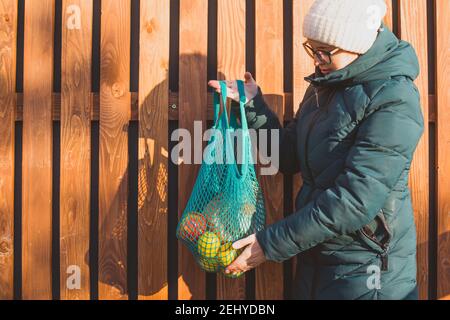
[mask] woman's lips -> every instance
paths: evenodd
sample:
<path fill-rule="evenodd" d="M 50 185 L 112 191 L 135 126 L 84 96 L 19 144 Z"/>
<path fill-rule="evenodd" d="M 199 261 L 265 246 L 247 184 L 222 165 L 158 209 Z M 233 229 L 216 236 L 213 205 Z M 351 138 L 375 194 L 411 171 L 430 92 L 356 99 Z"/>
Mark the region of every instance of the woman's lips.
<path fill-rule="evenodd" d="M 329 69 L 320 69 L 323 74 L 329 73 L 331 70 Z"/>

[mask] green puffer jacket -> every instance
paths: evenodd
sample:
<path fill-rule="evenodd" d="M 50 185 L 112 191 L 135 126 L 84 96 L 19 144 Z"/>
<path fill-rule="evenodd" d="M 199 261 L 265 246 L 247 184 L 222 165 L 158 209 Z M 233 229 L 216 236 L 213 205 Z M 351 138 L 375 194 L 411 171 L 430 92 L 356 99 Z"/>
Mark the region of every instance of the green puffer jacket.
<path fill-rule="evenodd" d="M 297 255 L 298 261 L 293 295 L 294 299 L 403 299 L 416 290 L 416 234 L 408 178 L 413 154 L 424 130 L 424 122 L 420 104 L 419 92 L 413 82 L 420 72 L 415 50 L 406 42 L 398 39 L 383 25 L 376 41 L 369 51 L 345 68 L 324 76 L 318 72 L 304 79 L 311 83 L 293 121 L 283 128 L 277 117 L 266 104 L 260 89 L 257 96 L 246 104 L 246 116 L 250 127 L 254 129 L 280 129 L 280 171 L 286 175 L 301 172 L 304 183 L 296 198 L 294 213 L 261 231 L 256 236 L 268 260 L 280 262 Z M 233 103 L 233 112 L 237 112 L 237 104 Z"/>

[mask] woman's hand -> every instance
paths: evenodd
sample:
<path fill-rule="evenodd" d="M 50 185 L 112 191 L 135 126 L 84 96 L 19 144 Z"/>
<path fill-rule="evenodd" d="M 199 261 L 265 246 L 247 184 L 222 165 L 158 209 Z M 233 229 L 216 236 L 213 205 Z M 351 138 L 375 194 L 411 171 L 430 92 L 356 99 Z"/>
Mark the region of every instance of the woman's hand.
<path fill-rule="evenodd" d="M 258 87 L 250 72 L 246 72 L 244 76 L 245 81 L 244 82 L 244 86 L 246 99 L 245 103 L 251 100 L 257 95 L 258 91 Z M 237 86 L 237 82 L 229 80 L 230 81 L 226 81 L 227 87 L 227 96 L 237 102 L 239 102 L 239 94 Z M 216 92 L 220 93 L 220 86 L 219 81 L 215 80 L 208 81 L 209 86 L 215 89 Z"/>
<path fill-rule="evenodd" d="M 225 273 L 230 274 L 237 274 L 241 272 L 245 272 L 254 268 L 266 261 L 265 255 L 256 238 L 255 234 L 254 234 L 233 243 L 233 249 L 240 249 L 246 247 L 236 260 L 225 269 Z"/>

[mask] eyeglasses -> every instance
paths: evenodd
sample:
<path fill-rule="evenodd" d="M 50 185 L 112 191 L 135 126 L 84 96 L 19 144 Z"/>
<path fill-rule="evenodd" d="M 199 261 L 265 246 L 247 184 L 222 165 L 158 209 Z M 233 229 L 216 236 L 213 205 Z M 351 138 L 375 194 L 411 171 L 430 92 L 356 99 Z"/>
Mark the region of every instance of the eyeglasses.
<path fill-rule="evenodd" d="M 311 58 L 315 59 L 317 58 L 320 63 L 323 64 L 331 64 L 331 56 L 340 51 L 340 48 L 336 48 L 331 51 L 321 50 L 317 50 L 312 47 L 306 42 L 304 42 L 303 45 L 307 53 Z"/>

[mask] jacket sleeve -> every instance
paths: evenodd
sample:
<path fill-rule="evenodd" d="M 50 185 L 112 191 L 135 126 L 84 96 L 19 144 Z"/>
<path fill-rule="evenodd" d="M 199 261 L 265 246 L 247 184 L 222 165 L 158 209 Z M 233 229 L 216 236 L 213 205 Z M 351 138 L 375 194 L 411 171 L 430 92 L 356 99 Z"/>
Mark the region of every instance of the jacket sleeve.
<path fill-rule="evenodd" d="M 256 96 L 245 104 L 245 113 L 249 128 L 256 130 L 258 137 L 261 133 L 260 129 L 267 130 L 267 151 L 272 150 L 271 145 L 276 142 L 271 140 L 273 130 L 279 130 L 278 141 L 277 141 L 279 148 L 279 170 L 284 174 L 294 174 L 300 171 L 300 166 L 296 151 L 297 149 L 297 133 L 296 131 L 298 112 L 295 118 L 291 121 L 283 128 L 277 116 L 269 107 L 265 101 L 260 88 L 258 86 L 258 92 Z M 239 105 L 237 102 L 233 101 L 231 105 L 231 110 L 239 119 L 240 117 Z"/>
<path fill-rule="evenodd" d="M 373 220 L 397 182 L 402 172 L 410 165 L 413 153 L 423 132 L 423 121 L 418 92 L 413 83 L 404 81 L 403 84 L 388 87 L 374 97 L 366 108 L 364 119 L 360 121 L 355 141 L 346 158 L 343 171 L 336 178 L 333 186 L 321 192 L 315 199 L 299 210 L 286 218 L 257 233 L 256 236 L 268 260 L 280 262 L 330 239 L 356 231 Z M 397 98 L 400 94 L 404 98 Z"/>

